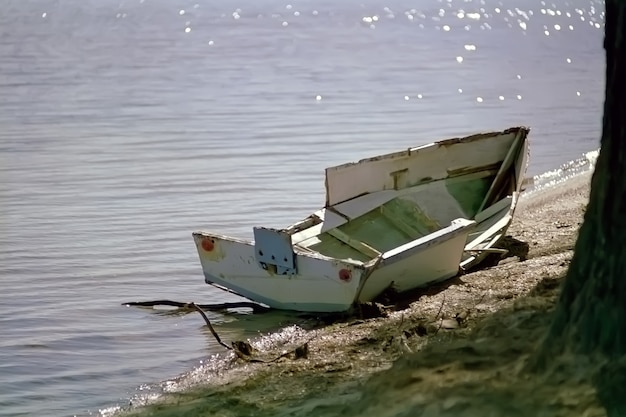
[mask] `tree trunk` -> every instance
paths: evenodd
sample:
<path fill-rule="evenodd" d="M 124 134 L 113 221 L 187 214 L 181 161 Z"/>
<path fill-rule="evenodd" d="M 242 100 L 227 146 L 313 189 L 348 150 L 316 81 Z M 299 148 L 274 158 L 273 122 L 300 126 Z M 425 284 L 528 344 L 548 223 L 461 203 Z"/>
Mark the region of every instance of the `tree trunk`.
<path fill-rule="evenodd" d="M 544 344 L 544 352 L 548 354 L 558 353 L 566 349 L 574 353 L 597 354 L 612 360 L 626 354 L 626 0 L 606 0 L 605 29 L 604 47 L 606 51 L 606 82 L 603 127 L 600 152 L 592 179 L 590 199 L 576 245 L 573 259 L 570 265 L 551 328 Z"/>

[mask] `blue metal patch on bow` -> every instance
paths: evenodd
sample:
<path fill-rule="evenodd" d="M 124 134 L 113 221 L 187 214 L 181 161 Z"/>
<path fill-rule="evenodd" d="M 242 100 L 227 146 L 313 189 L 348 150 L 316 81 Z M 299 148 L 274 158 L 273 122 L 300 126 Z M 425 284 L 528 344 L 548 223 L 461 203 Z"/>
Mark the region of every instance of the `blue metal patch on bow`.
<path fill-rule="evenodd" d="M 253 228 L 255 245 L 255 256 L 256 260 L 263 269 L 273 272 L 279 275 L 295 275 L 297 272 L 295 257 L 291 240 L 291 235 L 284 231 L 259 227 Z"/>

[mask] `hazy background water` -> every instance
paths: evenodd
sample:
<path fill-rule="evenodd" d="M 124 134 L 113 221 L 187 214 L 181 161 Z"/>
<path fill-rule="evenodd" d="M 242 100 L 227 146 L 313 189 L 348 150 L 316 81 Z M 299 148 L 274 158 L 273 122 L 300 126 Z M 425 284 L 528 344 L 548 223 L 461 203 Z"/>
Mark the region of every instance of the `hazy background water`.
<path fill-rule="evenodd" d="M 84 414 L 127 402 L 143 384 L 155 383 L 193 368 L 209 355 L 222 350 L 202 328 L 200 317 L 166 315 L 120 306 L 122 301 L 166 298 L 213 303 L 236 298 L 205 285 L 190 233 L 201 228 L 249 238 L 253 225 L 287 226 L 324 202 L 323 167 L 453 136 L 522 124 L 532 126 L 530 175 L 550 170 L 598 146 L 604 85 L 603 3 L 599 1 L 480 0 L 344 1 L 318 0 L 2 0 L 0 12 L 0 415 L 59 415 Z M 288 321 L 288 316 L 226 318 L 213 314 L 224 340 L 253 336 Z"/>

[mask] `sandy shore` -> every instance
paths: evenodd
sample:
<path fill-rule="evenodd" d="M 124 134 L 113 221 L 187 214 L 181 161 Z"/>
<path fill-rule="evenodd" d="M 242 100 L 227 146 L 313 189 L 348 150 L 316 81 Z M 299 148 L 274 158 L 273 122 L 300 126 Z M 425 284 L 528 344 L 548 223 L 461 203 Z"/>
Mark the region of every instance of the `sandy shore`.
<path fill-rule="evenodd" d="M 289 355 L 271 363 L 250 363 L 235 358 L 228 377 L 210 380 L 203 386 L 164 397 L 158 403 L 134 412 L 142 415 L 263 416 L 337 416 L 341 415 L 402 416 L 528 416 L 606 415 L 598 404 L 593 387 L 584 379 L 566 378 L 562 375 L 538 376 L 525 372 L 525 365 L 545 330 L 558 293 L 558 288 L 570 262 L 577 233 L 587 203 L 590 177 L 588 172 L 552 188 L 523 195 L 508 233 L 511 255 L 494 267 L 466 274 L 423 292 L 413 294 L 392 305 L 386 318 L 355 319 L 310 330 L 292 329 L 291 345 L 275 346 L 274 352 L 263 352 L 269 358 L 308 340 L 308 358 L 295 359 Z"/>

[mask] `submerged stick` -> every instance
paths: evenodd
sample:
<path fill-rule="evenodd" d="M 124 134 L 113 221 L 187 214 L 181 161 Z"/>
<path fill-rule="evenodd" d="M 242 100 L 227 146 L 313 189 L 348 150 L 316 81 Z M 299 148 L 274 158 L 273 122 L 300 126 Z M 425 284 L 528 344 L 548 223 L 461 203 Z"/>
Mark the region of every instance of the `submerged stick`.
<path fill-rule="evenodd" d="M 254 349 L 246 342 L 233 342 L 233 347 L 231 347 L 221 341 L 220 337 L 214 329 L 210 321 L 204 312 L 199 306 L 192 302 L 188 304 L 189 307 L 195 309 L 203 318 L 217 342 L 221 345 L 230 350 L 233 350 L 239 358 L 250 362 L 269 363 L 274 362 L 293 353 L 296 359 L 304 358 L 308 358 L 308 343 L 310 340 L 306 342 L 302 345 L 297 347 L 295 350 L 286 352 L 271 360 L 266 360 L 251 358 L 250 355 Z"/>
<path fill-rule="evenodd" d="M 264 360 L 251 357 L 253 349 L 249 343 L 237 341 L 232 343 L 232 347 L 223 342 L 214 328 L 203 310 L 204 309 L 215 311 L 219 311 L 228 308 L 234 308 L 249 307 L 256 311 L 264 312 L 271 309 L 252 302 L 241 302 L 217 304 L 201 305 L 192 302 L 185 303 L 168 300 L 155 300 L 157 301 L 137 302 L 131 302 L 122 304 L 129 306 L 140 306 L 151 307 L 159 305 L 164 305 L 195 310 L 201 315 L 210 331 L 217 342 L 226 349 L 234 351 L 237 357 L 248 362 L 269 363 L 275 362 L 282 358 L 286 357 L 293 354 L 295 359 L 307 358 L 309 353 L 308 344 L 312 338 L 308 340 L 303 344 L 290 351 L 284 353 L 271 360 Z"/>
<path fill-rule="evenodd" d="M 229 303 L 207 304 L 195 304 L 204 310 L 211 311 L 221 311 L 233 308 L 251 308 L 256 313 L 262 313 L 270 310 L 270 308 L 261 305 L 253 302 L 233 302 Z M 122 303 L 122 305 L 129 306 L 151 307 L 158 306 L 169 306 L 181 308 L 190 307 L 190 303 L 181 302 L 169 300 L 154 300 L 156 301 L 130 302 Z"/>
<path fill-rule="evenodd" d="M 230 350 L 234 349 L 233 348 L 222 342 L 218 334 L 217 334 L 208 318 L 204 312 L 199 306 L 192 302 L 188 304 L 188 306 L 194 309 L 198 312 L 200 313 L 217 342 L 221 345 Z"/>

